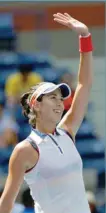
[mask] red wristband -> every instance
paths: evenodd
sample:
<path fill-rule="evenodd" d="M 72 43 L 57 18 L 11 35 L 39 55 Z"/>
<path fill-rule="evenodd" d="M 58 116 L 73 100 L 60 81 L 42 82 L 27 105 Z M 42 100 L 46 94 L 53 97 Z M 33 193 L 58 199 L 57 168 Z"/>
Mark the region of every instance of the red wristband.
<path fill-rule="evenodd" d="M 91 35 L 90 33 L 87 37 L 79 36 L 79 52 L 83 53 L 86 52 L 84 53 L 89 52 L 93 50 L 92 40 Z"/>

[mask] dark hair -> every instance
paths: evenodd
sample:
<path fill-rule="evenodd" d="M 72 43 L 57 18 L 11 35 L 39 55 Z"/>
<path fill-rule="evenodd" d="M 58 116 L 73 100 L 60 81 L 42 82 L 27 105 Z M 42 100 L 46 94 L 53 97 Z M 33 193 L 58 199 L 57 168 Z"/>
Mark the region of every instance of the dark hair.
<path fill-rule="evenodd" d="M 22 73 L 28 73 L 32 71 L 33 67 L 33 65 L 31 64 L 20 64 L 19 67 L 19 71 Z"/>
<path fill-rule="evenodd" d="M 20 99 L 20 103 L 22 107 L 22 111 L 24 116 L 27 118 L 28 118 L 29 122 L 30 125 L 31 123 L 32 127 L 35 127 L 36 125 L 36 111 L 35 113 L 34 109 L 31 109 L 29 103 L 30 98 L 34 92 L 38 89 L 38 87 L 44 84 L 46 82 L 42 82 L 38 84 L 36 84 L 36 86 L 31 87 L 29 91 L 23 94 Z M 42 101 L 42 99 L 43 95 L 42 95 L 36 100 L 40 102 Z"/>

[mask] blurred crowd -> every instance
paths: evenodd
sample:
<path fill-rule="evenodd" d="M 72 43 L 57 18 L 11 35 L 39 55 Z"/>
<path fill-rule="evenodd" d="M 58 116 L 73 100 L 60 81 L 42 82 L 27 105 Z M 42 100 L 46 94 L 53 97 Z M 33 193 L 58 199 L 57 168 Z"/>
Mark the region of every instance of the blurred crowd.
<path fill-rule="evenodd" d="M 0 91 L 0 151 L 0 176 L 7 175 L 8 171 L 8 165 L 10 156 L 16 144 L 20 142 L 27 137 L 31 130 L 31 128 L 28 123 L 27 119 L 23 115 L 21 110 L 20 101 L 20 96 L 25 92 L 31 87 L 36 84 L 43 81 L 47 81 L 56 83 L 60 83 L 62 82 L 67 83 L 70 87 L 72 91 L 71 95 L 68 99 L 64 101 L 64 105 L 65 109 L 63 114 L 65 114 L 70 107 L 74 96 L 75 88 L 75 77 L 73 73 L 69 70 L 65 68 L 58 68 L 48 60 L 44 59 L 37 62 L 37 64 L 34 60 L 34 65 L 32 62 L 28 62 L 27 57 L 29 56 L 25 56 L 23 63 L 18 64 L 18 68 L 16 72 L 12 73 L 9 68 L 9 76 L 5 79 L 4 84 Z M 104 148 L 103 143 L 99 137 L 94 133 L 92 124 L 86 116 L 85 117 L 76 138 L 76 144 L 79 151 L 82 157 L 85 168 L 95 168 L 98 172 L 98 187 L 103 188 L 104 186 Z M 22 196 L 22 204 L 17 203 L 15 204 L 13 213 L 21 213 L 21 212 L 25 213 L 29 212 L 30 213 L 34 213 L 33 206 L 33 202 L 30 196 L 29 190 L 26 190 Z M 95 196 L 92 192 L 88 192 L 87 195 L 91 210 L 92 213 L 104 213 L 104 206 L 96 208 L 96 200 Z"/>
<path fill-rule="evenodd" d="M 64 82 L 69 84 L 72 90 L 72 94 L 71 95 L 64 103 L 65 106 L 64 115 L 71 105 L 74 93 L 74 88 L 72 88 L 73 83 L 73 74 L 68 71 L 68 69 L 66 73 L 66 68 L 57 70 L 58 69 L 53 66 L 55 65 L 50 64 L 49 61 L 43 60 L 38 63 L 37 65 L 35 61 L 35 65 L 33 69 L 33 63 L 29 62 L 28 64 L 27 60 L 27 56 L 26 56 L 22 63 L 19 64 L 16 72 L 12 73 L 13 70 L 7 70 L 3 73 L 7 72 L 9 73 L 8 77 L 2 80 L 1 78 L 2 84 L 3 85 L 0 91 L 0 154 L 1 152 L 0 159 L 0 174 L 9 172 L 8 171 L 8 162 L 12 151 L 15 145 L 19 142 L 26 138 L 30 132 L 31 128 L 28 124 L 28 123 L 27 119 L 23 116 L 20 104 L 20 98 L 23 93 L 29 90 L 29 88 L 35 85 L 40 82 L 45 81 L 50 81 L 55 83 L 59 83 Z M 46 72 L 48 72 L 50 76 L 48 76 Z M 54 77 L 52 72 L 54 72 Z M 40 68 L 38 67 L 41 66 Z"/>
<path fill-rule="evenodd" d="M 71 95 L 68 99 L 64 101 L 64 108 L 65 106 L 64 115 L 70 107 L 74 96 L 76 79 L 72 71 L 65 67 L 57 67 L 51 56 L 44 52 L 45 53 L 26 54 L 28 53 L 18 53 L 14 50 L 14 46 L 12 43 L 13 31 L 11 35 L 12 37 L 8 39 L 8 32 L 6 28 L 6 34 L 5 36 L 6 44 L 0 28 L 0 178 L 7 176 L 8 172 L 8 165 L 11 154 L 16 144 L 19 143 L 27 137 L 31 130 L 31 128 L 28 123 L 27 119 L 23 116 L 20 104 L 20 96 L 25 92 L 31 87 L 36 84 L 43 81 L 47 81 L 52 82 L 57 84 L 62 82 L 67 83 L 70 87 L 72 91 Z M 105 185 L 105 172 L 104 149 L 104 141 L 99 136 L 95 134 L 93 125 L 86 115 L 76 137 L 76 145 L 79 152 L 82 158 L 83 162 L 84 169 L 92 169 L 96 170 L 97 174 L 97 190 L 104 189 Z M 34 213 L 33 205 L 34 205 L 30 195 L 29 189 L 26 189 L 22 194 L 20 203 L 15 203 L 14 208 L 12 213 Z M 91 211 L 91 213 L 104 213 L 105 206 L 104 202 L 98 205 L 96 201 L 96 192 L 88 191 L 87 195 Z M 0 196 L 2 193 L 2 186 L 0 186 Z M 3 44 L 7 46 L 4 49 Z"/>

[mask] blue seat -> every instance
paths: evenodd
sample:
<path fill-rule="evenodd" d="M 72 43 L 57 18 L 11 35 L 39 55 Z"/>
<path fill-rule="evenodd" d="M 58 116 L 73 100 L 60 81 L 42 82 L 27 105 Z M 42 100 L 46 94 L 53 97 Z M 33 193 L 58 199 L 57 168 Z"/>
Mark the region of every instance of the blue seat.
<path fill-rule="evenodd" d="M 22 109 L 20 105 L 17 105 L 14 116 L 15 116 L 16 122 L 17 122 L 19 126 L 19 130 L 18 137 L 19 141 L 21 141 L 25 139 L 30 133 L 31 129 L 30 125 L 28 124 L 28 120 L 22 113 Z"/>
<path fill-rule="evenodd" d="M 3 90 L 0 90 L 0 103 L 3 105 L 5 105 L 6 100 L 5 93 Z"/>
<path fill-rule="evenodd" d="M 0 29 L 10 29 L 14 27 L 13 14 L 8 12 L 3 13 L 5 12 L 1 13 L 0 14 Z"/>
<path fill-rule="evenodd" d="M 13 147 L 11 146 L 10 146 L 6 148 L 1 148 L 0 151 L 0 165 L 1 165 L 6 161 L 8 161 L 12 151 L 13 151 Z"/>
<path fill-rule="evenodd" d="M 19 53 L 17 54 L 18 58 L 18 65 L 25 64 L 34 64 L 36 59 L 35 56 L 31 55 L 33 54 L 23 53 Z"/>
<path fill-rule="evenodd" d="M 13 30 L 9 30 L 5 29 L 6 30 L 0 30 L 0 39 L 4 40 L 9 39 L 7 40 L 11 39 L 10 40 L 16 39 L 16 34 Z"/>
<path fill-rule="evenodd" d="M 61 73 L 57 70 L 59 69 L 53 68 L 41 68 L 34 70 L 35 72 L 41 75 L 44 80 L 44 81 L 48 82 L 52 82 L 57 84 L 58 82 L 59 84 L 59 80 Z"/>
<path fill-rule="evenodd" d="M 105 213 L 106 211 L 105 212 L 106 208 L 106 204 L 102 204 L 104 205 L 98 207 L 98 211 L 100 212 L 97 213 Z"/>
<path fill-rule="evenodd" d="M 105 165 L 105 160 L 102 156 L 102 158 L 93 159 L 87 158 L 89 159 L 83 159 L 83 167 L 87 169 L 90 168 L 98 170 L 96 171 L 101 171 L 101 169 L 104 169 Z"/>
<path fill-rule="evenodd" d="M 13 14 L 12 13 L 8 13 L 4 12 L 6 13 L 0 13 L 0 39 L 12 39 L 16 38 L 16 35 L 14 31 L 14 27 Z"/>
<path fill-rule="evenodd" d="M 79 152 L 84 159 L 89 157 L 90 158 L 104 157 L 104 144 L 102 140 L 93 139 L 89 140 L 91 139 L 85 139 L 81 140 L 77 140 L 76 145 L 77 148 Z"/>
<path fill-rule="evenodd" d="M 13 52 L 1 52 L 0 55 L 0 71 L 4 70 L 17 69 L 18 59 L 17 54 Z"/>
<path fill-rule="evenodd" d="M 8 68 L 10 67 L 4 69 L 0 69 L 0 74 L 1 72 L 8 73 L 9 75 L 14 74 L 18 72 L 18 69 L 14 68 Z"/>
<path fill-rule="evenodd" d="M 56 69 L 51 68 L 49 69 L 50 68 L 44 70 L 43 75 L 44 81 L 56 83 L 57 84 L 59 82 L 60 74 Z"/>
<path fill-rule="evenodd" d="M 18 62 L 19 66 L 21 64 L 32 64 L 33 66 L 32 68 L 35 73 L 37 69 L 41 69 L 50 68 L 52 67 L 52 64 L 50 60 L 44 55 L 42 56 L 41 54 L 25 53 L 21 53 L 23 52 L 19 53 L 18 54 Z"/>
<path fill-rule="evenodd" d="M 35 62 L 34 69 L 36 73 L 36 69 L 41 69 L 52 68 L 54 66 L 52 60 L 51 56 L 49 55 L 47 54 L 49 53 L 43 52 L 39 52 L 34 54 L 35 56 Z"/>
<path fill-rule="evenodd" d="M 54 66 L 53 60 L 51 55 L 47 52 L 43 51 L 45 52 L 41 51 L 43 52 L 37 52 L 35 53 L 36 61 L 37 65 L 38 63 L 38 68 L 50 68 Z"/>
<path fill-rule="evenodd" d="M 23 125 L 27 123 L 28 123 L 28 119 L 22 114 L 22 109 L 20 105 L 17 105 L 16 109 L 15 110 L 15 114 L 14 114 L 16 121 L 19 125 Z"/>
<path fill-rule="evenodd" d="M 106 175 L 105 169 L 101 169 L 98 173 L 98 187 L 100 188 L 104 188 L 105 186 L 105 173 Z"/>
<path fill-rule="evenodd" d="M 95 135 L 93 134 L 94 130 L 94 128 L 92 124 L 85 118 L 82 123 L 80 127 L 76 136 L 76 140 L 88 138 L 91 139 L 95 138 Z"/>
<path fill-rule="evenodd" d="M 9 77 L 10 73 L 6 72 L 8 71 L 2 71 L 4 72 L 0 71 L 0 88 L 3 89 L 5 88 L 5 84 L 8 77 Z"/>
<path fill-rule="evenodd" d="M 13 146 L 8 146 L 8 147 L 3 149 L 2 147 L 0 150 L 0 170 L 5 174 L 9 173 L 8 172 L 8 165 L 11 154 L 14 148 Z"/>
<path fill-rule="evenodd" d="M 35 213 L 34 208 L 32 208 L 26 207 L 22 213 Z"/>
<path fill-rule="evenodd" d="M 49 61 L 45 60 L 37 60 L 37 58 L 34 64 L 34 69 L 36 72 L 36 69 L 40 69 L 51 68 L 52 66 Z"/>
<path fill-rule="evenodd" d="M 29 133 L 30 135 L 31 130 L 31 126 L 28 124 L 24 124 L 20 126 L 20 130 L 18 134 L 18 138 L 20 142 L 21 141 L 28 137 Z"/>

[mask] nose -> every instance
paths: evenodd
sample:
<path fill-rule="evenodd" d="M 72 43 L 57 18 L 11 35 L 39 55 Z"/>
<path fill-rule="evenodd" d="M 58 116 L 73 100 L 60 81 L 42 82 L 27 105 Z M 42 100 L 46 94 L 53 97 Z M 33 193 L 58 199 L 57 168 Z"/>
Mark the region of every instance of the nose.
<path fill-rule="evenodd" d="M 64 105 L 62 100 L 60 99 L 58 99 L 57 102 L 57 106 L 63 108 L 64 108 Z"/>

